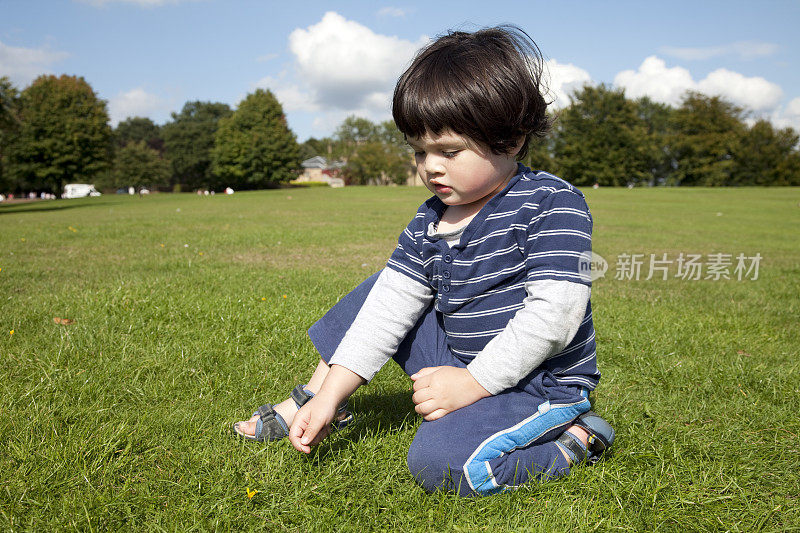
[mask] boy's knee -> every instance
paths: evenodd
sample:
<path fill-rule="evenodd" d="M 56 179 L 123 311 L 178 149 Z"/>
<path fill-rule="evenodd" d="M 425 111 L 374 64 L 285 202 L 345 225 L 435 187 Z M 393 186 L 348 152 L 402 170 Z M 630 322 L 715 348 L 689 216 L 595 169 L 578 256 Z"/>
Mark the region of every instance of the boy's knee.
<path fill-rule="evenodd" d="M 420 431 L 410 446 L 407 457 L 407 464 L 410 472 L 415 479 L 426 491 L 433 492 L 439 490 L 444 490 L 456 492 L 463 496 L 471 494 L 472 492 L 463 474 L 463 464 L 455 459 L 453 448 L 433 435 Z"/>

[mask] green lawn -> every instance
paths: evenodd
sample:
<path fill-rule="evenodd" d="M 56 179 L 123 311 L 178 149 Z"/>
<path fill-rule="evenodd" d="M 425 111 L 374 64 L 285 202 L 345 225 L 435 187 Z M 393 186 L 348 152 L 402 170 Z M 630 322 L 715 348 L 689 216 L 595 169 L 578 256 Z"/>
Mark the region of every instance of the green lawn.
<path fill-rule="evenodd" d="M 594 249 L 611 264 L 605 277 L 594 282 L 592 297 L 602 378 L 594 406 L 617 428 L 616 454 L 595 466 L 577 469 L 566 479 L 488 498 L 461 499 L 447 494 L 428 495 L 416 486 L 405 468 L 405 455 L 419 421 L 409 396 L 410 382 L 391 364 L 352 400 L 359 422 L 328 440 L 310 456 L 300 455 L 286 442 L 265 446 L 231 439 L 228 426 L 267 400 L 278 401 L 306 376 L 318 358 L 304 331 L 355 284 L 384 265 L 399 233 L 428 193 L 422 188 L 317 188 L 238 193 L 232 196 L 158 195 L 145 198 L 116 196 L 0 206 L 0 528 L 7 530 L 81 529 L 332 531 L 398 530 L 484 531 L 699 530 L 800 530 L 800 189 L 586 190 L 595 221 Z M 729 280 L 675 278 L 677 263 L 670 265 L 669 279 L 646 279 L 650 253 L 676 261 L 679 254 L 732 254 Z M 640 279 L 615 279 L 618 256 L 645 253 Z M 735 279 L 735 255 L 762 256 L 757 279 Z M 74 324 L 56 325 L 53 317 L 72 319 Z M 259 491 L 250 501 L 246 489 Z"/>

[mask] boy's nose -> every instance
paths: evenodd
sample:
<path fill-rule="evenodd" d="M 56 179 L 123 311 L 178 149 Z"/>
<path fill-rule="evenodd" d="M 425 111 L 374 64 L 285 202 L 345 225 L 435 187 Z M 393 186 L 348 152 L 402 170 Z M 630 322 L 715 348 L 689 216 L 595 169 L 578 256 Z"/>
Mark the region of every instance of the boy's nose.
<path fill-rule="evenodd" d="M 445 170 L 441 160 L 434 156 L 427 156 L 425 160 L 424 168 L 427 175 L 434 175 L 443 174 Z"/>

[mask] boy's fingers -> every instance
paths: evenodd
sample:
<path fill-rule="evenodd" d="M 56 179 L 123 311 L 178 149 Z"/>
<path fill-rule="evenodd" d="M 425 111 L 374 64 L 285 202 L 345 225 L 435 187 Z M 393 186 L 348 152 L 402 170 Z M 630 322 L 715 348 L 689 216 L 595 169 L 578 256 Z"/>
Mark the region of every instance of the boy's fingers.
<path fill-rule="evenodd" d="M 438 408 L 434 400 L 431 399 L 426 401 L 419 403 L 415 405 L 415 411 L 420 414 L 426 417 L 430 414 L 438 409 Z"/>
<path fill-rule="evenodd" d="M 307 420 L 301 417 L 299 412 L 289 430 L 289 439 L 294 448 L 301 452 L 308 453 L 310 452 L 310 447 L 301 443 L 306 430 Z"/>
<path fill-rule="evenodd" d="M 414 374 L 409 377 L 415 381 L 422 377 L 433 373 L 437 371 L 440 367 L 424 367 Z"/>
<path fill-rule="evenodd" d="M 307 427 L 301 440 L 302 445 L 314 446 L 323 440 L 328 435 L 330 428 L 330 422 L 325 416 L 321 416 L 311 416 Z"/>
<path fill-rule="evenodd" d="M 423 417 L 425 421 L 431 421 L 436 420 L 442 417 L 448 413 L 450 411 L 448 411 L 444 409 L 436 409 L 436 410 L 429 414 Z"/>
<path fill-rule="evenodd" d="M 418 391 L 422 390 L 430 386 L 431 379 L 432 379 L 430 374 L 425 374 L 427 375 L 417 377 L 413 384 L 413 390 Z"/>
<path fill-rule="evenodd" d="M 305 429 L 301 439 L 300 438 L 300 443 L 305 446 L 311 446 L 314 441 L 318 435 L 320 429 L 317 425 L 316 428 L 311 422 Z"/>
<path fill-rule="evenodd" d="M 317 432 L 315 437 L 309 444 L 309 446 L 315 446 L 324 440 L 330 433 L 330 426 L 326 425 Z"/>
<path fill-rule="evenodd" d="M 427 401 L 432 399 L 433 397 L 431 390 L 428 388 L 424 388 L 416 391 L 412 396 L 412 400 L 415 404 L 419 404 Z"/>

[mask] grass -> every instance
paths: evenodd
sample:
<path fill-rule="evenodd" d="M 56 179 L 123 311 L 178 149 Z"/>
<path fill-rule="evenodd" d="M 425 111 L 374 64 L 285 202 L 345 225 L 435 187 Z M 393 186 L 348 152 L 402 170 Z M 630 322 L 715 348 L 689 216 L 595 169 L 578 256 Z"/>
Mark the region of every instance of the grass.
<path fill-rule="evenodd" d="M 593 404 L 618 430 L 615 455 L 593 467 L 577 469 L 566 479 L 488 498 L 460 499 L 448 494 L 428 495 L 416 486 L 405 468 L 405 455 L 419 421 L 413 411 L 407 379 L 391 364 L 352 400 L 359 417 L 355 426 L 330 438 L 310 456 L 298 455 L 286 441 L 265 447 L 230 439 L 228 426 L 266 400 L 281 400 L 318 360 L 304 331 L 346 292 L 385 263 L 399 233 L 428 192 L 418 188 L 311 188 L 242 193 L 231 196 L 157 195 L 142 199 L 124 196 L 0 206 L 0 528 L 6 530 L 79 529 L 340 531 L 508 531 L 677 530 L 775 531 L 800 530 L 800 334 L 797 327 L 800 310 L 800 189 L 587 190 L 595 222 L 594 249 L 611 263 L 606 276 L 595 282 L 592 296 L 602 377 Z M 614 262 L 620 253 L 666 254 L 674 261 L 679 253 L 762 255 L 758 279 L 698 280 L 668 279 L 616 280 Z M 55 324 L 54 317 L 75 320 L 71 325 Z"/>

